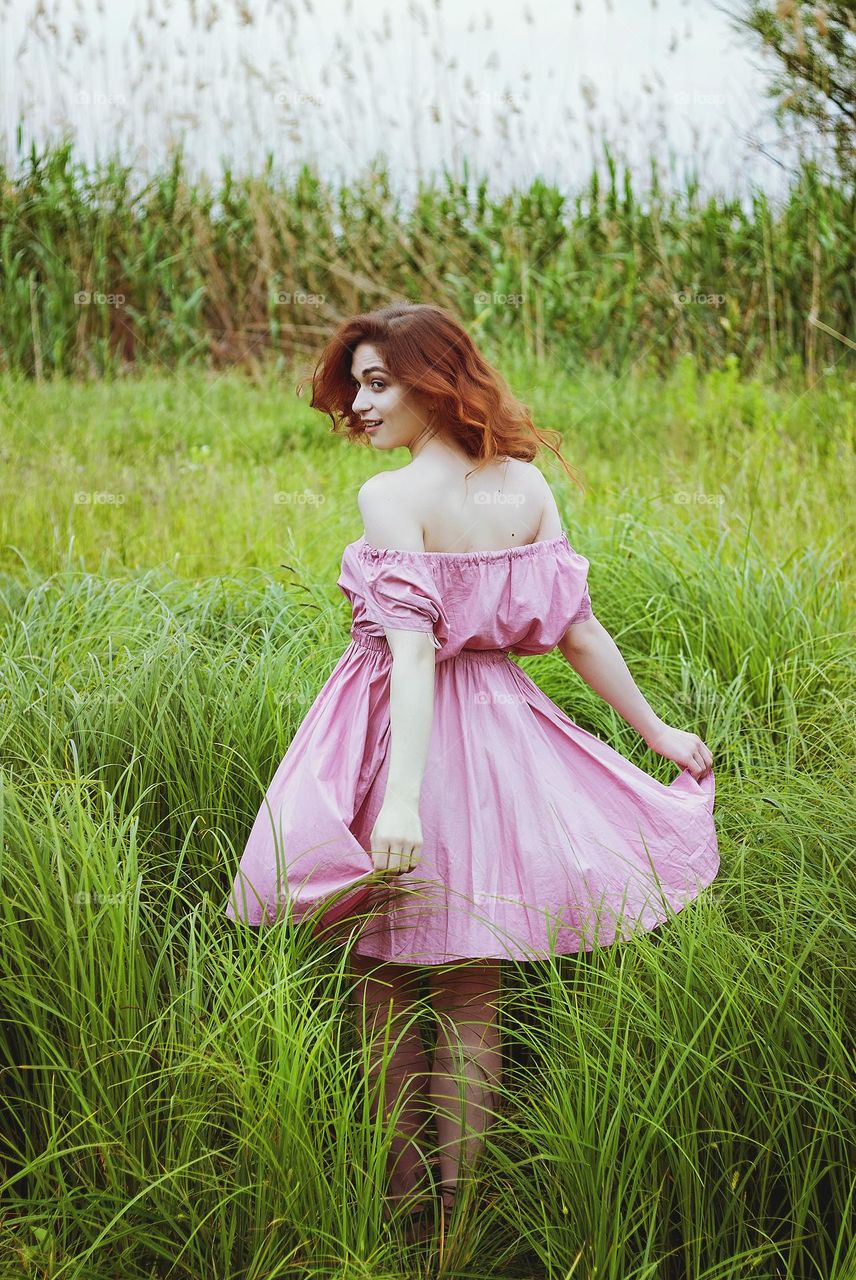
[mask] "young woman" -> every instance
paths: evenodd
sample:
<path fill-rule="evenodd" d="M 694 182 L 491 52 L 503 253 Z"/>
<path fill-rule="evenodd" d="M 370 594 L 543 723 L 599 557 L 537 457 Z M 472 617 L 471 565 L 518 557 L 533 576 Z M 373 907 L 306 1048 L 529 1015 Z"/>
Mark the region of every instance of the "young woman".
<path fill-rule="evenodd" d="M 425 1138 L 434 1119 L 441 1210 L 450 1210 L 458 1183 L 475 1170 L 495 1102 L 502 1060 L 497 1015 L 503 958 L 529 959 L 593 949 L 662 923 L 710 884 L 719 870 L 711 752 L 696 733 L 664 724 L 641 694 L 611 636 L 594 615 L 587 587 L 589 561 L 570 546 L 552 492 L 533 460 L 543 443 L 564 460 L 454 318 L 436 306 L 400 303 L 346 321 L 327 343 L 314 374 L 312 406 L 330 415 L 335 429 L 379 452 L 408 451 L 408 464 L 373 475 L 357 494 L 365 534 L 345 547 L 338 585 L 352 605 L 351 640 L 288 748 L 269 788 L 243 854 L 226 914 L 254 925 L 277 920 L 286 908 L 296 920 L 322 905 L 316 924 L 337 923 L 347 910 L 370 908 L 350 952 L 361 1027 L 372 1048 L 389 1032 L 384 1108 L 403 1098 L 403 1111 L 391 1152 L 390 1199 L 412 1201 L 427 1187 Z M 683 770 L 667 787 L 568 718 L 511 658 L 555 649 L 658 752 Z M 440 1027 L 432 1063 L 427 1061 L 412 1007 L 425 981 Z M 412 1211 L 411 1238 L 432 1230 L 430 1195 Z M 373 1074 L 384 1065 L 378 1052 L 369 1055 Z"/>

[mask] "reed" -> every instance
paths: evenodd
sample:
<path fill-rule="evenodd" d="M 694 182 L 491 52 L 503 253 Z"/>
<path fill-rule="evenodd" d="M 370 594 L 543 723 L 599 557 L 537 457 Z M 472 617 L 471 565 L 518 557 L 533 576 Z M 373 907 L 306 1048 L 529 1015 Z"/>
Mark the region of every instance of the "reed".
<path fill-rule="evenodd" d="M 528 188 L 491 197 L 484 177 L 456 178 L 447 170 L 420 185 L 412 201 L 396 192 L 383 160 L 343 188 L 327 183 L 306 163 L 294 178 L 277 172 L 272 154 L 261 173 L 238 177 L 227 166 L 217 182 L 187 174 L 181 149 L 160 171 L 143 179 L 117 157 L 89 168 L 74 159 L 72 140 L 32 150 L 14 169 L 0 169 L 0 367 L 40 379 L 56 376 L 115 377 L 137 368 L 281 368 L 313 351 L 339 319 L 399 297 L 432 301 L 453 309 L 487 350 L 578 371 L 589 365 L 620 375 L 636 365 L 663 375 L 687 352 L 706 370 L 735 360 L 741 373 L 785 376 L 804 367 L 812 381 L 838 360 L 853 368 L 856 195 L 804 160 L 779 208 L 758 190 L 747 204 L 723 195 L 700 196 L 696 179 L 683 190 L 662 190 L 657 177 L 643 194 L 604 143 L 604 163 L 584 189 L 563 191 L 536 178 Z"/>

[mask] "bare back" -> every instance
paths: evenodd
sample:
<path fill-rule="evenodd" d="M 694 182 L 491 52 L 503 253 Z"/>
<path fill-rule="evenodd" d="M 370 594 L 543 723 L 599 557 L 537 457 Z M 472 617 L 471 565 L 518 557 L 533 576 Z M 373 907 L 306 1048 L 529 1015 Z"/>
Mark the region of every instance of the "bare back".
<path fill-rule="evenodd" d="M 517 459 L 509 458 L 501 462 L 497 461 L 467 475 L 474 463 L 457 463 L 438 472 L 436 468 L 420 468 L 417 461 L 397 471 L 408 507 L 420 516 L 426 552 L 457 552 L 501 550 L 530 543 L 553 535 L 546 527 L 545 518 L 555 504 L 546 481 L 536 465 Z"/>

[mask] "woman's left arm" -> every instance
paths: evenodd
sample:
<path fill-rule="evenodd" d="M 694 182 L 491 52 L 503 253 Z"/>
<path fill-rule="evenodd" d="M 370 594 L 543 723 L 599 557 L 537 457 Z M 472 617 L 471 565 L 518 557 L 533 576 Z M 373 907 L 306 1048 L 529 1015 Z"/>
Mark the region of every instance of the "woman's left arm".
<path fill-rule="evenodd" d="M 625 661 L 611 635 L 596 617 L 592 616 L 568 629 L 558 646 L 568 662 L 587 684 L 616 710 L 640 735 L 651 749 L 688 769 L 698 781 L 712 766 L 712 754 L 698 735 L 669 726 L 653 710 L 634 681 Z"/>

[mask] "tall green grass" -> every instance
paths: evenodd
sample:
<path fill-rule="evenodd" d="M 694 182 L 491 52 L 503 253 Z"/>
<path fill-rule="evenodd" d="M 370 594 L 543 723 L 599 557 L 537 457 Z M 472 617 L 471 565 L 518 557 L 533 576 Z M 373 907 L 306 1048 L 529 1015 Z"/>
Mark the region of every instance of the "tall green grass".
<path fill-rule="evenodd" d="M 349 186 L 326 184 L 308 164 L 291 178 L 278 171 L 271 154 L 261 174 L 240 177 L 226 167 L 216 181 L 190 176 L 181 150 L 155 175 L 142 177 L 116 156 L 90 168 L 74 158 L 74 142 L 32 146 L 0 175 L 0 367 L 43 379 L 59 373 L 99 378 L 136 367 L 181 369 L 191 364 L 256 369 L 272 360 L 280 370 L 295 356 L 315 350 L 336 321 L 399 296 L 445 304 L 462 317 L 483 346 L 578 371 L 589 364 L 620 374 L 635 364 L 662 373 L 688 352 L 702 368 L 722 367 L 732 357 L 742 371 L 790 374 L 804 367 L 813 383 L 827 365 L 853 361 L 856 195 L 804 161 L 776 208 L 759 189 L 746 204 L 724 194 L 701 197 L 696 176 L 680 191 L 663 191 L 655 169 L 645 191 L 604 145 L 603 162 L 580 189 L 561 190 L 538 179 L 527 189 L 491 197 L 485 176 L 455 177 L 447 171 L 421 183 L 413 200 L 400 196 L 382 159 Z"/>
<path fill-rule="evenodd" d="M 0 758 L 0 1001 L 3 1017 L 0 1275 L 13 1277 L 379 1277 L 427 1275 L 611 1280 L 853 1280 L 854 989 L 852 524 L 854 388 L 837 368 L 814 386 L 740 380 L 734 362 L 706 374 L 686 356 L 665 382 L 589 371 L 577 380 L 511 356 L 502 365 L 541 423 L 563 429 L 564 449 L 590 486 L 584 499 L 545 458 L 571 541 L 591 559 L 592 600 L 656 711 L 671 723 L 698 731 L 713 751 L 722 870 L 708 892 L 660 929 L 595 953 L 507 966 L 502 1007 L 505 1077 L 475 1199 L 467 1196 L 443 1256 L 408 1254 L 382 1223 L 379 1190 L 396 1115 L 370 1122 L 345 948 L 282 926 L 259 934 L 230 924 L 222 909 L 246 835 L 277 762 L 348 639 L 348 606 L 334 586 L 343 544 L 361 532 L 354 492 L 368 472 L 406 460 L 354 452 L 290 394 L 294 381 L 185 372 L 95 385 L 0 378 L 5 421 L 0 578 L 2 754 Z M 554 653 L 520 661 L 573 718 L 666 782 L 675 775 Z M 427 1002 L 416 1011 L 429 1047 L 437 1027 Z"/>

